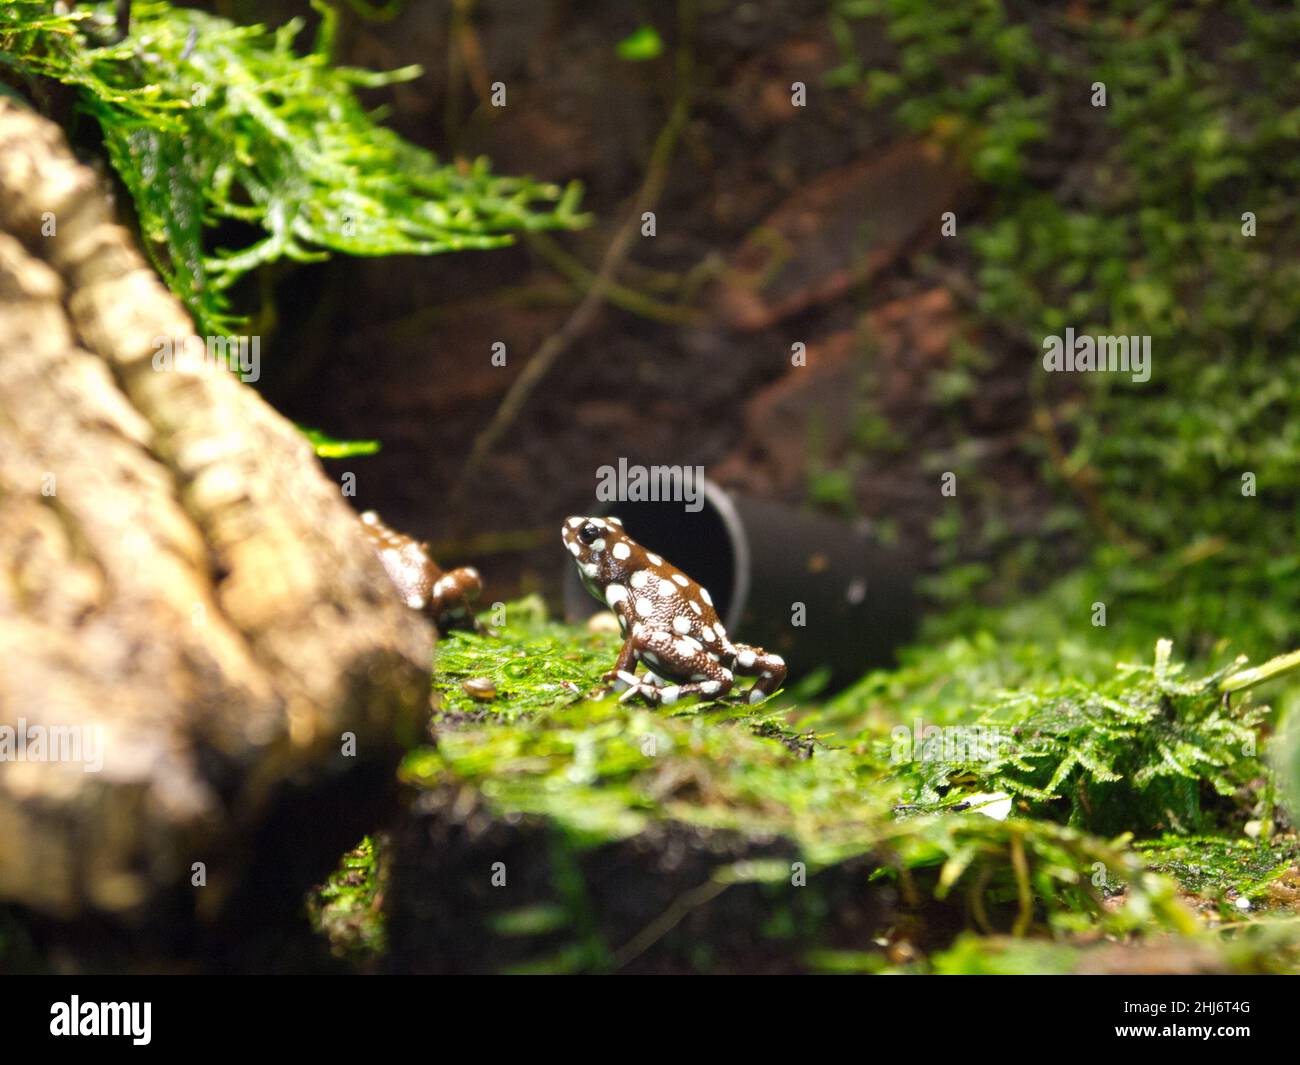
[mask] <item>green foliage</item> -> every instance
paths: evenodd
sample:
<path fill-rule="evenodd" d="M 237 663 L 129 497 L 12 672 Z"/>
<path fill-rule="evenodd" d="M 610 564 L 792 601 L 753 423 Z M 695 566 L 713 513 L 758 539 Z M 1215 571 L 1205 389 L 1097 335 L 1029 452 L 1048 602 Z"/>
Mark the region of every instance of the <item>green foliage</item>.
<path fill-rule="evenodd" d="M 347 441 L 336 439 L 319 430 L 306 428 L 299 426 L 300 430 L 312 445 L 317 456 L 332 459 L 371 455 L 380 452 L 382 445 L 378 440 Z"/>
<path fill-rule="evenodd" d="M 950 948 L 935 954 L 927 963 L 909 970 L 951 975 L 1049 975 L 1079 972 L 1140 974 L 1151 970 L 1135 952 L 1110 945 L 1087 946 L 1003 937 L 980 937 L 969 933 L 961 935 Z M 1205 933 L 1164 942 L 1155 949 L 1164 951 L 1163 963 L 1170 971 L 1197 972 L 1219 972 L 1243 975 L 1294 975 L 1300 972 L 1300 937 L 1294 921 L 1256 922 L 1244 927 L 1233 927 L 1218 935 Z"/>
<path fill-rule="evenodd" d="M 1014 544 L 960 516 L 998 511 L 999 485 L 966 477 L 963 507 L 934 530 L 953 551 L 933 589 L 950 607 L 970 602 L 973 593 L 1041 588 L 1063 536 L 1072 539 L 1087 565 L 1065 615 L 1082 618 L 1092 601 L 1105 601 L 1123 631 L 1075 625 L 1070 639 L 1123 657 L 1168 634 L 1197 658 L 1214 653 L 1220 636 L 1256 656 L 1296 642 L 1300 555 L 1294 532 L 1300 512 L 1300 391 L 1296 390 L 1300 208 L 1293 192 L 1300 179 L 1300 87 L 1291 74 L 1300 37 L 1300 13 L 1291 5 L 1233 1 L 1213 6 L 1184 0 L 1124 0 L 1096 9 L 1021 8 L 970 0 L 836 0 L 832 21 L 845 59 L 831 80 L 873 104 L 890 106 L 899 132 L 944 140 L 960 148 L 987 194 L 945 248 L 976 281 L 974 312 L 990 342 L 1023 351 L 1030 394 L 1060 441 L 1059 455 L 1030 433 L 1024 449 L 1062 494 L 1043 536 Z M 1114 375 L 1042 374 L 1040 340 L 1072 326 L 1080 333 L 1151 336 L 1153 377 L 1144 385 Z M 870 70 L 861 62 L 854 33 L 882 29 L 894 46 L 892 58 Z M 1052 594 L 1019 608 L 1056 632 L 1064 597 Z M 998 562 L 964 565 L 976 543 Z M 945 631 L 968 631 L 969 612 L 957 611 Z M 1093 82 L 1106 84 L 1107 106 L 1092 106 Z M 1245 473 L 1254 474 L 1258 495 L 1243 495 Z M 1243 233 L 1243 213 L 1256 217 L 1256 235 Z M 1003 636 L 999 618 L 984 622 Z"/>
<path fill-rule="evenodd" d="M 1108 680 L 1096 684 L 1073 679 L 1001 692 L 972 706 L 957 718 L 940 704 L 941 725 L 915 705 L 916 722 L 891 729 L 890 751 L 909 802 L 928 805 L 965 792 L 1006 792 L 1021 799 L 1038 816 L 1065 816 L 1069 823 L 1105 833 L 1197 830 L 1202 824 L 1202 785 L 1227 800 L 1265 771 L 1256 755 L 1257 727 L 1265 712 L 1247 701 L 1227 702 L 1220 686 L 1233 667 L 1193 680 L 1180 679 L 1183 666 L 1169 662 L 1170 645 L 1161 641 L 1151 667 L 1123 666 Z M 834 714 L 852 713 L 879 693 L 879 681 L 871 678 L 835 701 Z"/>
<path fill-rule="evenodd" d="M 989 939 L 965 932 L 949 948 L 936 954 L 930 961 L 927 971 L 943 975 L 1044 975 L 1070 973 L 1079 962 L 1081 950 L 1073 945 L 1046 941 L 1006 937 Z"/>
<path fill-rule="evenodd" d="M 1247 838 L 1165 836 L 1137 844 L 1135 848 L 1149 868 L 1174 878 L 1186 891 L 1221 899 L 1230 894 L 1250 899 L 1267 897 L 1270 884 L 1295 865 L 1300 857 L 1300 840 L 1293 836 L 1272 840 L 1254 840 Z"/>
<path fill-rule="evenodd" d="M 612 634 L 576 634 L 572 628 L 547 621 L 544 604 L 536 597 L 507 605 L 508 623 L 501 631 L 486 635 L 452 631 L 439 641 L 436 652 L 435 688 L 439 713 L 511 720 L 554 706 L 558 702 L 575 699 L 616 657 L 619 644 Z M 473 679 L 490 680 L 497 698 L 486 704 L 463 691 L 463 682 Z"/>
<path fill-rule="evenodd" d="M 1272 757 L 1274 768 L 1278 774 L 1290 811 L 1300 811 L 1300 713 L 1293 710 L 1284 721 L 1282 732 L 1272 747 Z"/>
<path fill-rule="evenodd" d="M 1133 851 L 1081 828 L 1106 820 L 1094 812 L 1070 825 L 1014 814 L 1004 822 L 970 811 L 939 810 L 912 814 L 899 804 L 1003 786 L 1028 799 L 1027 811 L 1048 814 L 1057 792 L 1076 803 L 1081 780 L 1100 809 L 1141 817 L 1120 783 L 1141 798 L 1171 780 L 1182 784 L 1203 770 L 1225 790 L 1259 766 L 1233 745 L 1252 740 L 1257 711 L 1219 709 L 1219 674 L 1186 682 L 1163 650 L 1154 666 L 1126 668 L 1106 684 L 1000 699 L 967 718 L 1021 730 L 1016 751 L 988 765 L 893 764 L 877 729 L 848 742 L 799 743 L 773 710 L 704 703 L 657 710 L 608 698 L 593 703 L 576 694 L 592 689 L 616 652 L 616 640 L 543 621 L 530 606 L 507 609 L 511 622 L 493 637 L 454 635 L 441 648 L 437 746 L 411 753 L 401 775 L 416 788 L 473 787 L 501 817 L 543 816 L 580 849 L 634 836 L 664 822 L 792 841 L 811 872 L 869 854 L 918 901 L 967 898 L 984 923 L 1022 932 L 1041 927 L 1068 933 L 1099 924 L 1115 932 L 1150 927 L 1190 929 L 1191 917 L 1173 902 L 1169 883 L 1149 878 Z M 788 861 L 715 869 L 715 878 L 789 879 Z M 459 687 L 470 676 L 489 677 L 499 692 L 495 703 L 474 702 Z M 1112 912 L 1102 905 L 1108 882 L 1127 884 L 1127 906 Z M 1166 790 L 1192 805 L 1181 812 L 1194 822 L 1197 791 Z M 843 728 L 842 707 L 831 705 L 826 720 Z M 814 711 L 800 722 L 816 729 L 824 720 Z"/>
<path fill-rule="evenodd" d="M 323 21 L 314 49 L 301 54 L 293 48 L 304 22 L 296 18 L 273 32 L 158 2 L 133 4 L 131 35 L 121 43 L 105 43 L 103 24 L 113 5 L 59 15 L 50 4 L 21 0 L 0 10 L 0 62 L 27 76 L 42 75 L 78 88 L 81 107 L 99 122 L 110 159 L 132 197 L 148 249 L 172 290 L 185 301 L 204 332 L 231 331 L 229 290 L 252 269 L 279 259 L 310 261 L 336 251 L 357 255 L 425 254 L 506 245 L 512 232 L 579 225 L 576 184 L 565 190 L 524 179 L 492 175 L 484 159 L 463 165 L 444 164 L 377 123 L 354 92 L 416 78 L 421 70 L 411 67 L 383 74 L 333 65 L 329 57 L 337 13 L 320 0 L 313 4 Z M 216 229 L 232 246 L 209 250 Z"/>
<path fill-rule="evenodd" d="M 761 885 L 774 909 L 760 937 L 799 945 L 798 963 L 814 971 L 885 971 L 891 966 L 884 954 L 840 951 L 823 934 L 833 904 L 819 893 L 822 877 L 857 860 L 875 873 L 852 875 L 858 902 L 892 886 L 903 928 L 951 927 L 953 909 L 982 934 L 899 971 L 960 971 L 972 966 L 1070 967 L 1080 962 L 1077 935 L 1127 937 L 1174 932 L 1243 971 L 1269 971 L 1288 962 L 1291 940 L 1272 930 L 1246 946 L 1208 941 L 1178 890 L 1263 900 L 1297 855 L 1293 836 L 1254 841 L 1235 835 L 1190 837 L 1166 833 L 1133 844 L 1130 830 L 1171 819 L 1151 795 L 1191 802 L 1179 815 L 1195 823 L 1197 790 L 1161 789 L 1203 773 L 1233 793 L 1214 814 L 1238 824 L 1241 784 L 1261 767 L 1236 745 L 1251 742 L 1260 713 L 1241 692 L 1224 708 L 1221 691 L 1239 681 L 1227 671 L 1187 680 L 1162 645 L 1152 666 L 1122 667 L 1097 684 L 1031 685 L 969 706 L 931 690 L 947 721 L 981 722 L 1017 732 L 1015 751 L 991 763 L 935 763 L 894 758 L 887 730 L 902 714 L 876 718 L 881 685 L 802 712 L 797 734 L 785 723 L 791 709 L 701 702 L 662 709 L 587 697 L 617 652 L 617 638 L 547 621 L 537 599 L 508 604 L 492 635 L 453 634 L 439 645 L 434 744 L 408 754 L 401 779 L 414 789 L 476 796 L 503 822 L 540 817 L 556 893 L 486 917 L 486 933 L 506 940 L 546 942 L 546 953 L 520 963 L 521 969 L 583 971 L 618 968 L 619 945 L 602 942 L 583 875 L 583 856 L 632 837 L 654 841 L 668 825 L 794 847 L 789 856 L 738 860 L 721 850 L 698 895 L 711 898 L 738 884 Z M 342 956 L 374 961 L 360 946 L 382 942 L 374 900 L 381 892 L 380 865 L 365 847 L 350 856 L 316 900 L 312 918 Z M 1019 801 L 1005 821 L 953 807 L 958 799 L 995 788 L 1015 789 Z M 960 693 L 983 688 L 968 671 L 979 656 L 951 658 Z M 476 701 L 461 688 L 473 676 L 491 679 L 496 698 Z M 807 864 L 808 886 L 790 894 L 792 860 Z M 996 678 L 1042 665 L 1029 659 L 990 672 Z M 1228 920 L 1252 925 L 1257 918 L 1228 905 Z M 707 971 L 712 963 L 705 950 L 695 964 Z"/>
<path fill-rule="evenodd" d="M 617 46 L 617 53 L 620 58 L 629 61 L 645 61 L 657 58 L 663 53 L 663 41 L 657 30 L 652 25 L 643 25 L 619 42 Z"/>
<path fill-rule="evenodd" d="M 307 911 L 313 930 L 327 939 L 335 956 L 363 963 L 381 956 L 386 946 L 385 927 L 381 910 L 383 894 L 388 881 L 389 863 L 384 837 L 365 837 L 357 847 L 343 856 L 339 866 L 322 885 L 307 896 Z"/>

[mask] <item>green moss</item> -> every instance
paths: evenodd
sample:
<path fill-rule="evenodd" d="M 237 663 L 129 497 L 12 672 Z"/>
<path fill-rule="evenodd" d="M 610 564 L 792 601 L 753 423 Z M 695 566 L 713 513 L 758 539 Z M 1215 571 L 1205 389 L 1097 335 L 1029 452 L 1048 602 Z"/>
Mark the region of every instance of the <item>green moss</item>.
<path fill-rule="evenodd" d="M 334 459 L 376 454 L 381 450 L 382 444 L 376 440 L 346 441 L 331 437 L 322 431 L 299 426 L 300 430 L 312 445 L 318 457 Z"/>
<path fill-rule="evenodd" d="M 965 933 L 949 948 L 935 955 L 925 970 L 943 975 L 1042 975 L 1070 973 L 1078 964 L 1082 950 L 1073 944 L 999 937 L 982 937 Z"/>
<path fill-rule="evenodd" d="M 949 975 L 1049 975 L 1075 973 L 1124 973 L 1139 975 L 1159 971 L 1184 974 L 1197 972 L 1245 975 L 1295 975 L 1300 972 L 1300 932 L 1294 920 L 1253 923 L 1228 929 L 1218 934 L 1205 932 L 1190 936 L 1162 939 L 1140 946 L 1069 942 L 1051 942 L 964 934 L 949 948 L 916 965 L 891 971 L 930 972 Z"/>
<path fill-rule="evenodd" d="M 437 686 L 444 703 L 435 747 L 412 753 L 403 765 L 403 779 L 420 789 L 473 788 L 501 818 L 531 815 L 555 826 L 583 849 L 637 836 L 662 823 L 788 840 L 812 872 L 871 854 L 885 876 L 901 876 L 938 900 L 971 890 L 1022 915 L 1022 928 L 1101 918 L 1107 883 L 1141 876 L 1141 862 L 1119 843 L 1055 822 L 1055 817 L 1109 832 L 1150 827 L 1170 818 L 1198 821 L 1197 789 L 1161 788 L 1166 781 L 1195 783 L 1203 773 L 1226 796 L 1261 767 L 1238 746 L 1252 747 L 1258 711 L 1245 701 L 1225 710 L 1217 687 L 1225 671 L 1186 681 L 1164 648 L 1153 666 L 1127 668 L 1096 689 L 1080 684 L 1038 693 L 1009 693 L 965 719 L 1016 732 L 1014 750 L 989 763 L 894 760 L 878 732 L 868 729 L 849 742 L 817 742 L 808 750 L 789 744 L 792 733 L 775 709 L 703 703 L 662 711 L 610 698 L 592 702 L 578 694 L 592 689 L 616 652 L 616 640 L 544 621 L 511 607 L 515 622 L 493 637 L 455 636 L 442 646 Z M 953 810 L 902 817 L 912 803 L 948 807 L 968 793 L 1004 787 L 1025 799 L 1022 809 L 1005 822 Z M 1178 925 L 1165 887 L 1145 885 L 1145 920 Z M 480 703 L 459 691 L 462 679 L 486 675 L 498 689 L 496 702 Z M 799 726 L 819 732 L 820 710 L 804 710 Z M 789 880 L 789 863 L 778 862 L 765 874 Z M 729 867 L 715 870 L 715 877 L 758 876 Z M 1142 805 L 1149 791 L 1160 803 Z M 1089 794 L 1095 809 L 1081 812 Z M 1110 878 L 1095 879 L 1098 864 Z"/>
<path fill-rule="evenodd" d="M 1006 792 L 1019 798 L 1027 811 L 1106 833 L 1198 830 L 1202 823 L 1207 794 L 1216 801 L 1220 822 L 1246 819 L 1231 800 L 1266 772 L 1257 754 L 1257 729 L 1265 711 L 1248 700 L 1227 698 L 1220 686 L 1234 666 L 1191 680 L 1182 678 L 1182 665 L 1170 661 L 1169 643 L 1159 643 L 1152 666 L 1123 665 L 1102 683 L 1042 680 L 986 695 L 976 680 L 961 690 L 959 701 L 942 692 L 910 701 L 905 724 L 892 726 L 889 737 L 874 740 L 883 753 L 885 743 L 908 802 L 925 805 L 949 802 L 967 792 Z M 893 678 L 876 673 L 832 702 L 830 716 L 869 721 Z M 863 735 L 879 736 L 880 727 Z"/>
<path fill-rule="evenodd" d="M 510 893 L 467 894 L 452 910 L 476 902 L 472 941 L 509 971 L 617 971 L 651 951 L 659 964 L 709 971 L 728 962 L 725 945 L 682 938 L 660 948 L 656 926 L 711 907 L 747 924 L 746 941 L 758 956 L 811 972 L 899 968 L 873 941 L 898 929 L 938 950 L 901 966 L 900 971 L 1062 971 L 1083 960 L 1077 936 L 1145 937 L 1173 933 L 1216 960 L 1220 946 L 1205 947 L 1199 916 L 1180 899 L 1180 891 L 1263 900 L 1296 855 L 1292 837 L 1254 843 L 1239 836 L 1250 779 L 1263 772 L 1252 746 L 1261 711 L 1243 691 L 1223 706 L 1226 669 L 1189 680 L 1163 645 L 1152 665 L 1123 668 L 1092 688 L 1080 682 L 1009 692 L 959 712 L 960 698 L 950 702 L 948 721 L 993 723 L 1017 731 L 1016 749 L 993 762 L 935 763 L 894 758 L 885 725 L 860 720 L 861 691 L 822 707 L 694 703 L 667 710 L 587 697 L 617 652 L 617 638 L 547 621 L 535 599 L 508 605 L 491 635 L 454 634 L 440 644 L 434 745 L 408 754 L 400 778 L 435 803 L 414 808 L 481 811 L 498 826 L 479 849 L 458 829 L 435 847 L 429 874 L 407 872 L 407 891 L 423 897 L 421 874 L 476 883 L 497 859 L 528 869 L 527 884 Z M 377 949 L 375 863 L 363 850 L 322 893 L 316 921 L 338 950 Z M 726 846 L 694 848 L 692 870 L 677 899 L 634 936 L 618 921 L 637 905 L 619 886 L 633 863 L 650 898 L 678 841 L 727 838 Z M 953 807 L 958 799 L 999 788 L 1015 791 L 1019 802 L 1005 821 Z M 1133 838 L 1172 820 L 1197 821 L 1237 825 L 1219 836 Z M 1168 791 L 1161 784 L 1201 780 L 1220 782 L 1220 807 L 1198 808 L 1214 787 Z M 470 677 L 489 677 L 498 694 L 491 702 L 472 699 L 460 686 Z M 859 947 L 846 950 L 839 922 L 847 907 L 858 911 Z M 1244 913 L 1229 904 L 1232 921 L 1252 924 L 1277 906 Z M 961 928 L 985 934 L 946 948 Z M 1191 803 L 1172 818 L 1166 802 Z"/>
<path fill-rule="evenodd" d="M 381 836 L 364 838 L 357 847 L 343 856 L 338 867 L 323 884 L 307 896 L 307 911 L 313 930 L 327 940 L 334 955 L 357 964 L 372 963 L 382 956 L 386 946 L 385 924 L 382 914 L 383 897 L 388 878 L 389 857 L 386 840 Z"/>
<path fill-rule="evenodd" d="M 1217 898 L 1243 897 L 1267 902 L 1270 884 L 1293 868 L 1300 859 L 1300 841 L 1291 835 L 1284 838 L 1269 840 L 1223 837 L 1179 837 L 1167 836 L 1138 844 L 1137 849 L 1149 867 L 1172 877 L 1187 891 Z"/>
<path fill-rule="evenodd" d="M 378 123 L 355 93 L 419 77 L 418 66 L 382 74 L 335 65 L 329 58 L 338 15 L 322 0 L 312 3 L 322 22 L 314 47 L 302 53 L 293 46 L 305 23 L 300 17 L 273 31 L 158 2 L 133 3 L 131 34 L 121 43 L 109 43 L 112 3 L 56 14 L 52 3 L 22 0 L 0 8 L 0 63 L 24 77 L 48 77 L 78 89 L 80 107 L 98 121 L 110 160 L 131 195 L 147 249 L 172 290 L 187 304 L 204 333 L 232 331 L 229 291 L 251 269 L 278 260 L 314 261 L 334 251 L 355 255 L 425 254 L 508 245 L 513 232 L 580 225 L 584 220 L 576 211 L 580 190 L 491 174 L 485 160 L 446 165 Z M 212 246 L 219 226 L 222 246 Z"/>
<path fill-rule="evenodd" d="M 934 526 L 945 564 L 927 587 L 944 611 L 924 635 L 927 643 L 986 630 L 1003 657 L 1012 643 L 1048 662 L 1061 650 L 1062 680 L 1085 658 L 1090 670 L 1134 657 L 1164 635 L 1197 662 L 1239 651 L 1260 658 L 1296 644 L 1300 553 L 1294 533 L 1300 489 L 1300 392 L 1295 389 L 1300 261 L 1294 242 L 1300 211 L 1293 191 L 1300 179 L 1300 85 L 1289 76 L 1300 41 L 1300 15 L 1292 5 L 1236 0 L 1210 5 L 1182 0 L 1122 0 L 1082 14 L 969 0 L 835 0 L 831 18 L 843 57 L 831 83 L 891 112 L 895 134 L 947 141 L 965 158 L 983 193 L 936 255 L 975 283 L 966 307 L 986 364 L 1022 366 L 1033 411 L 1020 455 L 1058 495 L 1040 535 L 1014 538 L 997 518 L 1008 510 L 1000 479 L 972 469 L 951 509 Z M 1137 384 L 1124 374 L 1044 374 L 1041 341 L 1069 327 L 1081 333 L 1151 337 L 1151 379 Z M 859 40 L 889 40 L 891 52 L 868 67 L 861 58 Z M 1081 570 L 1052 587 L 1063 559 L 1083 562 Z M 1089 622 L 1094 602 L 1107 605 L 1106 624 Z M 1094 84 L 1106 85 L 1106 106 L 1093 106 Z M 956 442 L 973 435 L 954 412 Z M 963 391 L 984 387 L 978 366 Z M 1300 703 L 1294 685 L 1281 702 Z"/>

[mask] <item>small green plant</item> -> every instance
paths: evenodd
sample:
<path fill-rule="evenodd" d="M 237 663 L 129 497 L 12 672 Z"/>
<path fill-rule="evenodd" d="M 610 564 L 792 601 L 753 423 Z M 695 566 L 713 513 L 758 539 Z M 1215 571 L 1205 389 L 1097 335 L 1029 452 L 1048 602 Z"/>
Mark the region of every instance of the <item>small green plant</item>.
<path fill-rule="evenodd" d="M 335 956 L 359 963 L 366 963 L 381 956 L 386 946 L 385 927 L 382 915 L 382 901 L 389 874 L 388 845 L 384 836 L 365 837 L 354 849 L 343 856 L 337 869 L 307 897 L 308 916 L 314 930 L 327 939 Z"/>
<path fill-rule="evenodd" d="M 334 459 L 372 455 L 378 453 L 383 446 L 376 440 L 364 440 L 350 441 L 337 439 L 317 429 L 298 427 L 311 444 L 318 457 Z"/>
<path fill-rule="evenodd" d="M 1204 790 L 1226 803 L 1266 772 L 1257 753 L 1257 730 L 1265 711 L 1245 700 L 1230 704 L 1221 685 L 1233 666 L 1193 680 L 1181 679 L 1182 665 L 1170 662 L 1170 643 L 1160 642 L 1153 666 L 1122 666 L 1110 680 L 1095 684 L 1072 680 L 1002 693 L 967 710 L 960 724 L 928 731 L 896 725 L 895 747 L 906 757 L 895 757 L 911 803 L 934 804 L 966 792 L 1005 792 L 1022 800 L 1037 816 L 1062 817 L 1072 824 L 1107 833 L 1200 830 L 1204 818 Z"/>
<path fill-rule="evenodd" d="M 653 25 L 643 25 L 617 43 L 617 53 L 620 58 L 627 61 L 641 62 L 657 58 L 663 54 L 663 40 Z"/>

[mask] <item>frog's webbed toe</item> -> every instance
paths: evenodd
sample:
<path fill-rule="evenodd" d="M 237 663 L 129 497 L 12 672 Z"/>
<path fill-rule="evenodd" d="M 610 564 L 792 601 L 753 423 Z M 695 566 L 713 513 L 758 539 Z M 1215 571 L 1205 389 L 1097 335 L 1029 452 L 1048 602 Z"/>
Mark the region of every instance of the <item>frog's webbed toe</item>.
<path fill-rule="evenodd" d="M 625 703 L 635 697 L 639 696 L 653 703 L 658 701 L 657 694 L 659 690 L 655 685 L 645 682 L 630 672 L 621 670 L 617 674 L 617 682 L 625 687 L 619 699 L 620 703 Z"/>

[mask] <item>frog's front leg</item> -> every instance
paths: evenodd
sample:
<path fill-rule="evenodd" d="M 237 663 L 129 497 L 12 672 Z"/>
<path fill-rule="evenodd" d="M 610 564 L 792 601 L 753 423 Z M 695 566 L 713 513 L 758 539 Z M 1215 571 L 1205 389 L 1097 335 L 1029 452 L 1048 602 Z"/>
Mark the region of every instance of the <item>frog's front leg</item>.
<path fill-rule="evenodd" d="M 622 647 L 613 668 L 602 675 L 602 681 L 606 684 L 606 691 L 611 682 L 624 679 L 624 675 L 631 675 L 635 668 L 636 646 L 636 640 L 629 628 Z"/>
<path fill-rule="evenodd" d="M 735 655 L 735 670 L 737 674 L 758 678 L 749 690 L 746 698 L 748 702 L 754 703 L 766 698 L 780 688 L 786 678 L 787 670 L 785 662 L 779 655 L 767 653 L 761 648 L 736 643 L 733 648 Z"/>
<path fill-rule="evenodd" d="M 693 694 L 715 699 L 726 695 L 734 681 L 734 674 L 713 655 L 706 651 L 701 643 L 688 635 L 654 631 L 647 633 L 643 632 L 637 644 L 637 656 L 656 674 L 676 678 L 690 678 L 684 682 L 660 687 L 643 682 L 629 672 L 619 676 L 630 688 L 620 699 L 625 702 L 637 694 L 652 704 L 672 705 L 682 698 Z"/>

